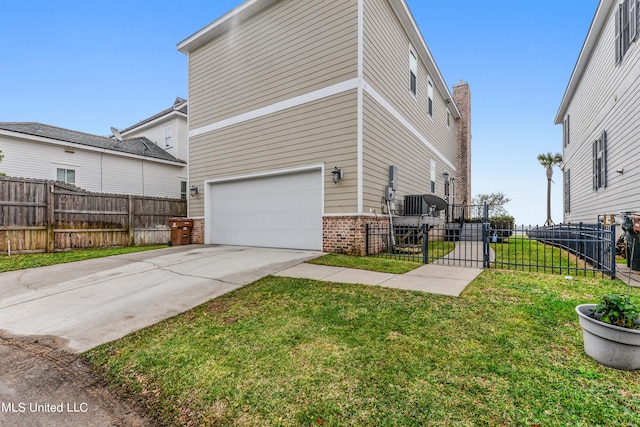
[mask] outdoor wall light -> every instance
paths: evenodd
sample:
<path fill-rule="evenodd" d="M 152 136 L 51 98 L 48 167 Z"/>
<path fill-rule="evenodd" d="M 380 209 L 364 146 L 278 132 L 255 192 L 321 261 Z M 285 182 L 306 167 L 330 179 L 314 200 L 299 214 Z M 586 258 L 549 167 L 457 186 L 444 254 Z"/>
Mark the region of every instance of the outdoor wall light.
<path fill-rule="evenodd" d="M 190 194 L 193 198 L 194 197 L 199 194 L 199 187 L 197 186 L 191 186 L 190 189 Z"/>
<path fill-rule="evenodd" d="M 336 166 L 332 172 L 333 177 L 333 181 L 334 183 L 338 183 L 343 177 L 344 176 L 343 169 L 340 169 L 337 167 Z"/>

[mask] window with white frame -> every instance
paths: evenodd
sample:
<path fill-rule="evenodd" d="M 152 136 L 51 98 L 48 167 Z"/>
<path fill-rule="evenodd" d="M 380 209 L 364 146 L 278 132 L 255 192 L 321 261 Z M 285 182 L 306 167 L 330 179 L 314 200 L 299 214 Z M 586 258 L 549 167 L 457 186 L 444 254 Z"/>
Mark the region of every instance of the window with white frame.
<path fill-rule="evenodd" d="M 57 181 L 61 181 L 65 183 L 75 185 L 76 183 L 76 172 L 74 169 L 62 168 L 57 168 L 56 171 L 56 179 Z"/>
<path fill-rule="evenodd" d="M 570 117 L 568 114 L 564 121 L 563 126 L 563 142 L 565 147 L 569 145 L 570 141 Z"/>
<path fill-rule="evenodd" d="M 430 159 L 430 187 L 431 193 L 435 193 L 436 189 L 436 163 L 434 159 Z"/>
<path fill-rule="evenodd" d="M 418 69 L 417 62 L 417 58 L 416 54 L 412 48 L 410 48 L 409 62 L 410 74 L 410 90 L 415 96 L 417 93 L 417 75 Z"/>
<path fill-rule="evenodd" d="M 187 182 L 185 181 L 181 181 L 180 184 L 180 197 L 182 200 L 186 200 L 187 198 Z"/>
<path fill-rule="evenodd" d="M 620 63 L 633 42 L 637 38 L 640 22 L 640 0 L 622 0 L 618 5 L 615 16 L 615 45 L 616 63 Z"/>
<path fill-rule="evenodd" d="M 597 191 L 600 188 L 607 188 L 607 132 L 603 131 L 600 137 L 593 142 L 592 147 L 593 171 L 593 190 Z"/>
<path fill-rule="evenodd" d="M 165 147 L 169 147 L 172 146 L 172 127 L 173 126 L 169 125 L 165 127 Z"/>
<path fill-rule="evenodd" d="M 433 118 L 433 85 L 430 78 L 428 80 L 428 100 L 427 111 L 429 116 Z"/>

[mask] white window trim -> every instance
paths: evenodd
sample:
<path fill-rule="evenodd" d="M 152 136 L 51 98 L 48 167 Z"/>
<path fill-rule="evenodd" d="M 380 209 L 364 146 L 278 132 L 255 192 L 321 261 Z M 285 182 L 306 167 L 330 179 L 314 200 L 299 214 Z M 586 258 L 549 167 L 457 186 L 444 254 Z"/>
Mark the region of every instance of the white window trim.
<path fill-rule="evenodd" d="M 410 79 L 409 90 L 412 95 L 417 99 L 418 74 L 418 57 L 416 51 L 410 44 L 409 49 L 409 63 Z M 415 74 L 415 93 L 411 86 L 411 76 Z"/>
<path fill-rule="evenodd" d="M 58 170 L 65 170 L 65 178 L 64 182 L 71 185 L 78 186 L 79 169 L 77 166 L 61 164 L 53 164 L 54 168 L 53 175 L 55 181 L 58 181 Z M 67 183 L 67 174 L 69 170 L 74 171 L 74 183 Z"/>
<path fill-rule="evenodd" d="M 173 146 L 173 129 L 172 124 L 170 124 L 164 127 L 164 134 L 165 148 L 169 148 Z"/>
<path fill-rule="evenodd" d="M 430 76 L 427 76 L 427 114 L 433 121 L 433 109 L 434 111 L 433 104 L 434 104 L 433 99 L 433 83 Z M 429 111 L 429 103 L 431 106 L 431 111 Z"/>
<path fill-rule="evenodd" d="M 436 170 L 437 168 L 435 159 L 431 158 L 433 159 L 430 159 L 430 187 L 429 189 L 432 194 L 436 194 Z"/>

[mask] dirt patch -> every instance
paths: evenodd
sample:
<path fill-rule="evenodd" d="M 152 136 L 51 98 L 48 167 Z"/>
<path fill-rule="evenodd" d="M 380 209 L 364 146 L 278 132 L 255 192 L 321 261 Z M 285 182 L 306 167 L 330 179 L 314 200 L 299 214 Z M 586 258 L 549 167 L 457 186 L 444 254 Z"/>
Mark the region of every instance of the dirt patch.
<path fill-rule="evenodd" d="M 152 422 L 140 415 L 132 404 L 121 400 L 109 390 L 105 382 L 78 356 L 64 350 L 66 344 L 63 340 L 53 337 L 16 337 L 0 330 L 0 425 L 23 426 L 153 426 Z"/>

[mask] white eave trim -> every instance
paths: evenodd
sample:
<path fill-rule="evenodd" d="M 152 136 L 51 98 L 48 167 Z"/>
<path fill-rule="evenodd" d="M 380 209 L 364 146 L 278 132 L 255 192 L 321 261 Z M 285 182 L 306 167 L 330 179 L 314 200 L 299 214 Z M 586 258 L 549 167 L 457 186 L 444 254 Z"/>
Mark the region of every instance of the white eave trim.
<path fill-rule="evenodd" d="M 597 9 L 578 58 L 566 89 L 555 119 L 555 124 L 559 124 L 563 123 L 568 107 L 579 84 L 593 52 L 605 26 L 612 7 L 617 4 L 616 0 L 601 0 Z"/>
<path fill-rule="evenodd" d="M 182 53 L 187 54 L 198 47 L 228 30 L 238 23 L 259 12 L 277 1 L 278 0 L 248 0 L 200 30 L 177 45 L 177 49 Z"/>
<path fill-rule="evenodd" d="M 159 124 L 163 122 L 167 122 L 173 120 L 178 117 L 182 117 L 186 119 L 189 116 L 186 114 L 175 110 L 148 122 L 143 123 L 129 127 L 127 131 L 120 131 L 121 135 L 125 136 L 133 133 L 141 131 L 145 129 Z"/>
<path fill-rule="evenodd" d="M 401 23 L 419 57 L 427 61 L 425 64 L 429 73 L 432 77 L 435 86 L 446 101 L 449 100 L 447 105 L 451 107 L 450 110 L 454 118 L 461 118 L 460 112 L 453 101 L 453 97 L 417 25 L 405 0 L 388 0 L 390 5 Z"/>

